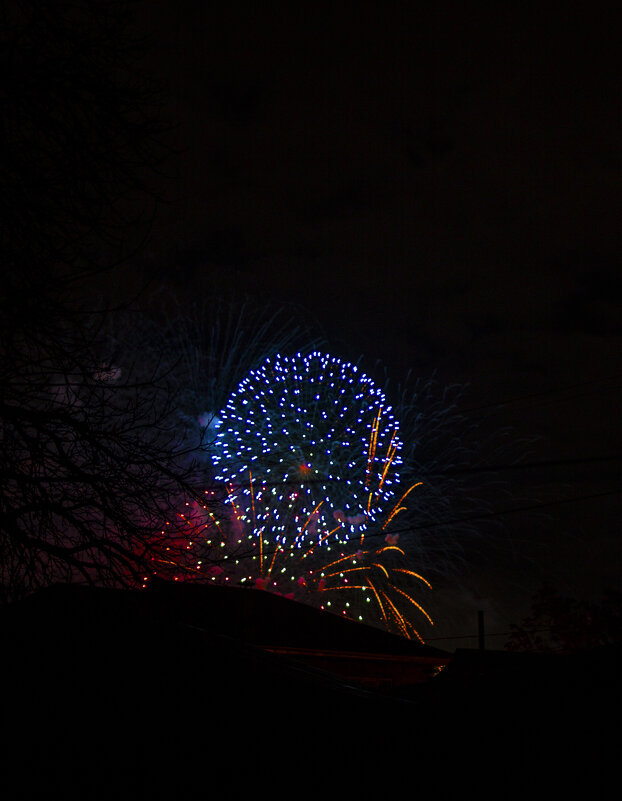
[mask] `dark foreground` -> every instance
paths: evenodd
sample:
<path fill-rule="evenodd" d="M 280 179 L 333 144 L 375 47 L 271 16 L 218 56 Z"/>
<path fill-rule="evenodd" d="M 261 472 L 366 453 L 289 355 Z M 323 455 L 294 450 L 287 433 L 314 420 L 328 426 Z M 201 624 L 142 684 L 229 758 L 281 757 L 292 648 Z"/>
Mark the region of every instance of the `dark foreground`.
<path fill-rule="evenodd" d="M 2 641 L 2 798 L 157 798 L 218 797 L 323 798 L 420 797 L 422 792 L 447 795 L 495 792 L 496 797 L 543 796 L 581 789 L 598 798 L 617 771 L 622 685 L 620 648 L 610 648 L 569 658 L 550 659 L 499 653 L 457 652 L 440 674 L 424 683 L 383 692 L 365 689 L 290 657 L 267 652 L 256 644 L 258 627 L 304 639 L 308 616 L 294 603 L 279 598 L 249 616 L 228 615 L 228 595 L 209 589 L 176 587 L 138 593 L 59 586 L 38 594 L 6 610 L 0 620 Z"/>

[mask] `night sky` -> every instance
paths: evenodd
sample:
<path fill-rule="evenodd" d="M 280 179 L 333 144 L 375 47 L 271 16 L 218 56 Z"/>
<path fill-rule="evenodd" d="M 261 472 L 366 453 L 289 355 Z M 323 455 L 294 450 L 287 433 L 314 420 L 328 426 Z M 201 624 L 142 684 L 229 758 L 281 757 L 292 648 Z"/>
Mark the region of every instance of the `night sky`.
<path fill-rule="evenodd" d="M 498 510 L 545 504 L 541 513 L 521 512 L 498 516 L 503 523 L 497 541 L 485 543 L 455 589 L 444 588 L 448 611 L 438 636 L 474 632 L 476 609 L 487 609 L 490 632 L 506 630 L 544 580 L 571 594 L 598 594 L 604 586 L 619 587 L 622 567 L 619 544 L 622 362 L 619 269 L 622 180 L 620 70 L 617 63 L 618 27 L 595 4 L 580 9 L 545 3 L 488 7 L 485 15 L 468 4 L 384 2 L 267 4 L 229 2 L 221 6 L 185 0 L 152 0 L 139 5 L 137 26 L 152 47 L 144 66 L 164 94 L 163 117 L 173 124 L 165 204 L 141 258 L 148 272 L 197 292 L 212 293 L 231 283 L 280 301 L 295 301 L 317 316 L 340 356 L 383 360 L 398 378 L 408 369 L 449 382 L 469 382 L 466 409 L 474 416 L 487 412 L 490 429 L 508 426 L 526 462 L 553 462 L 546 467 L 508 471 L 499 476 L 517 491 L 499 499 Z"/>

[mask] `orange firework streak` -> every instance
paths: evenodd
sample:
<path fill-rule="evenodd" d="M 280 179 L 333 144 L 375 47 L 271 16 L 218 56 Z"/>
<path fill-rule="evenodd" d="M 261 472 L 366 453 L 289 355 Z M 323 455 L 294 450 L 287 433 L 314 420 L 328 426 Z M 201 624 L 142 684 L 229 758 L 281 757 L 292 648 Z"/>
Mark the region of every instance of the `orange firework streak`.
<path fill-rule="evenodd" d="M 389 545 L 381 548 L 376 551 L 377 555 L 383 553 L 388 550 L 395 550 L 397 551 L 404 556 L 405 556 L 405 552 L 400 548 L 397 546 L 393 545 Z"/>
<path fill-rule="evenodd" d="M 385 530 L 394 517 L 402 511 L 408 510 L 406 506 L 403 506 L 398 508 L 394 508 L 392 512 L 383 525 L 382 530 Z"/>
<path fill-rule="evenodd" d="M 400 628 L 406 637 L 410 639 L 404 618 L 397 609 L 387 594 L 383 591 L 381 591 L 383 596 L 385 600 L 389 605 L 397 621 Z"/>
<path fill-rule="evenodd" d="M 272 572 L 272 571 L 276 557 L 281 549 L 281 548 L 280 544 L 277 544 L 277 546 L 273 555 L 272 561 L 270 565 L 270 567 L 268 571 L 267 576 L 269 578 Z"/>
<path fill-rule="evenodd" d="M 381 530 L 385 530 L 388 525 L 391 521 L 399 512 L 407 509 L 407 507 L 399 507 L 399 505 L 407 496 L 412 490 L 418 486 L 422 486 L 423 482 L 419 481 L 410 486 L 397 502 L 394 506 L 392 511 L 383 526 Z"/>
<path fill-rule="evenodd" d="M 372 431 L 370 436 L 370 440 L 368 454 L 368 459 L 366 473 L 365 487 L 368 488 L 371 474 L 371 465 L 375 455 L 380 419 L 382 411 L 382 406 L 380 406 L 377 414 L 372 425 Z"/>
<path fill-rule="evenodd" d="M 369 492 L 367 506 L 367 513 L 369 516 L 371 506 L 372 498 L 376 499 L 379 495 L 387 475 L 389 469 L 397 452 L 397 445 L 393 445 L 394 440 L 397 433 L 397 427 L 393 432 L 384 461 L 384 466 L 378 487 L 374 494 L 373 490 Z M 376 447 L 378 428 L 372 432 L 372 438 L 375 433 L 374 444 L 374 453 L 368 460 L 366 483 L 365 487 L 369 487 L 369 480 L 371 472 L 371 463 Z M 380 411 L 376 420 L 379 428 L 379 423 Z M 362 543 L 364 535 L 362 533 L 361 541 Z"/>
<path fill-rule="evenodd" d="M 344 568 L 346 569 L 336 571 L 332 573 L 322 574 L 327 578 L 351 572 L 363 571 L 368 570 L 367 566 L 360 566 L 362 567 L 348 568 Z"/>
<path fill-rule="evenodd" d="M 387 452 L 385 459 L 385 464 L 377 492 L 377 496 L 381 489 L 387 474 L 389 468 L 394 458 L 397 451 L 397 445 L 393 445 L 394 440 L 397 433 L 397 429 L 395 429 L 392 436 L 388 447 Z"/>
<path fill-rule="evenodd" d="M 229 483 L 226 487 L 229 499 L 234 511 L 234 515 L 241 528 L 241 518 L 237 509 L 235 502 L 235 497 L 233 493 L 233 489 Z"/>
<path fill-rule="evenodd" d="M 378 568 L 382 571 L 383 571 L 387 579 L 389 579 L 389 575 L 385 567 L 382 565 L 378 563 L 372 563 L 372 566 L 374 566 Z"/>
<path fill-rule="evenodd" d="M 350 590 L 359 590 L 363 591 L 367 589 L 367 585 L 345 585 L 338 588 L 317 588 L 317 592 L 337 591 Z M 323 609 L 325 607 L 320 607 Z"/>
<path fill-rule="evenodd" d="M 317 505 L 314 510 L 310 513 L 305 523 L 300 532 L 300 534 L 302 534 L 311 520 L 322 504 L 323 504 L 324 500 L 321 500 Z"/>
<path fill-rule="evenodd" d="M 368 460 L 366 470 L 365 488 L 369 488 L 371 473 L 371 465 L 375 454 L 380 417 L 382 409 L 381 405 L 372 427 L 372 431 L 370 437 L 370 441 L 368 453 Z M 369 517 L 373 492 L 370 489 L 367 505 L 367 514 Z M 361 546 L 364 539 L 364 531 L 361 534 Z"/>
<path fill-rule="evenodd" d="M 319 592 L 335 591 L 352 590 L 365 590 L 367 587 L 367 585 L 345 585 L 340 587 L 332 588 L 327 588 L 325 587 L 316 589 Z"/>
<path fill-rule="evenodd" d="M 314 551 L 317 545 L 321 545 L 324 541 L 340 528 L 344 525 L 341 522 L 339 525 L 322 537 L 316 545 L 312 546 L 312 548 L 301 556 L 302 557 L 298 560 L 298 564 L 304 559 L 313 554 Z"/>
<path fill-rule="evenodd" d="M 376 589 L 371 581 L 369 581 L 369 585 L 373 592 L 378 602 L 384 622 L 388 627 L 388 622 L 384 608 L 383 604 L 378 593 Z"/>
<path fill-rule="evenodd" d="M 421 575 L 413 571 L 407 569 L 401 568 L 392 568 L 396 572 L 400 572 L 406 574 L 411 575 L 419 579 L 425 583 L 432 590 L 432 585 Z"/>
<path fill-rule="evenodd" d="M 407 593 L 395 586 L 392 588 L 405 597 L 424 614 L 425 617 L 427 618 L 431 625 L 435 625 L 433 621 L 426 611 L 409 595 Z"/>
<path fill-rule="evenodd" d="M 349 554 L 343 556 L 338 559 L 333 561 L 334 562 L 329 563 L 322 568 L 322 570 L 325 570 L 343 561 L 350 559 L 352 559 L 354 555 L 353 554 Z M 363 552 L 363 554 L 367 553 L 369 552 Z M 333 575 L 335 574 L 330 574 Z"/>

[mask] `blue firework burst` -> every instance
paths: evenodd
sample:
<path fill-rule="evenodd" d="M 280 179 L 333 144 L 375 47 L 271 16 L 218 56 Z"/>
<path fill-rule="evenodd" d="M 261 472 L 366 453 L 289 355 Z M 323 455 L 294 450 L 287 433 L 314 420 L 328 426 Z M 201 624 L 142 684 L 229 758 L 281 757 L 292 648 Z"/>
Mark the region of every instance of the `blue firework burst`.
<path fill-rule="evenodd" d="M 355 365 L 330 355 L 314 352 L 308 355 L 276 356 L 268 358 L 240 382 L 219 414 L 212 457 L 218 479 L 226 483 L 238 513 L 257 538 L 279 542 L 281 547 L 299 547 L 303 544 L 327 544 L 334 540 L 342 542 L 362 533 L 385 511 L 398 486 L 402 444 L 399 433 L 399 424 L 381 389 Z"/>

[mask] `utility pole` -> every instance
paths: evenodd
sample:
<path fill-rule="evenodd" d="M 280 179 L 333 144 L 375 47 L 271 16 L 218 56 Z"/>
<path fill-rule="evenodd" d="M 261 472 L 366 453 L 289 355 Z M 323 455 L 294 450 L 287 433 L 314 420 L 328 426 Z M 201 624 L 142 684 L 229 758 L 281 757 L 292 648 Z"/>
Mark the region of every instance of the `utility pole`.
<path fill-rule="evenodd" d="M 484 611 L 479 609 L 478 613 L 478 646 L 480 651 L 485 650 L 485 636 L 484 615 Z"/>

